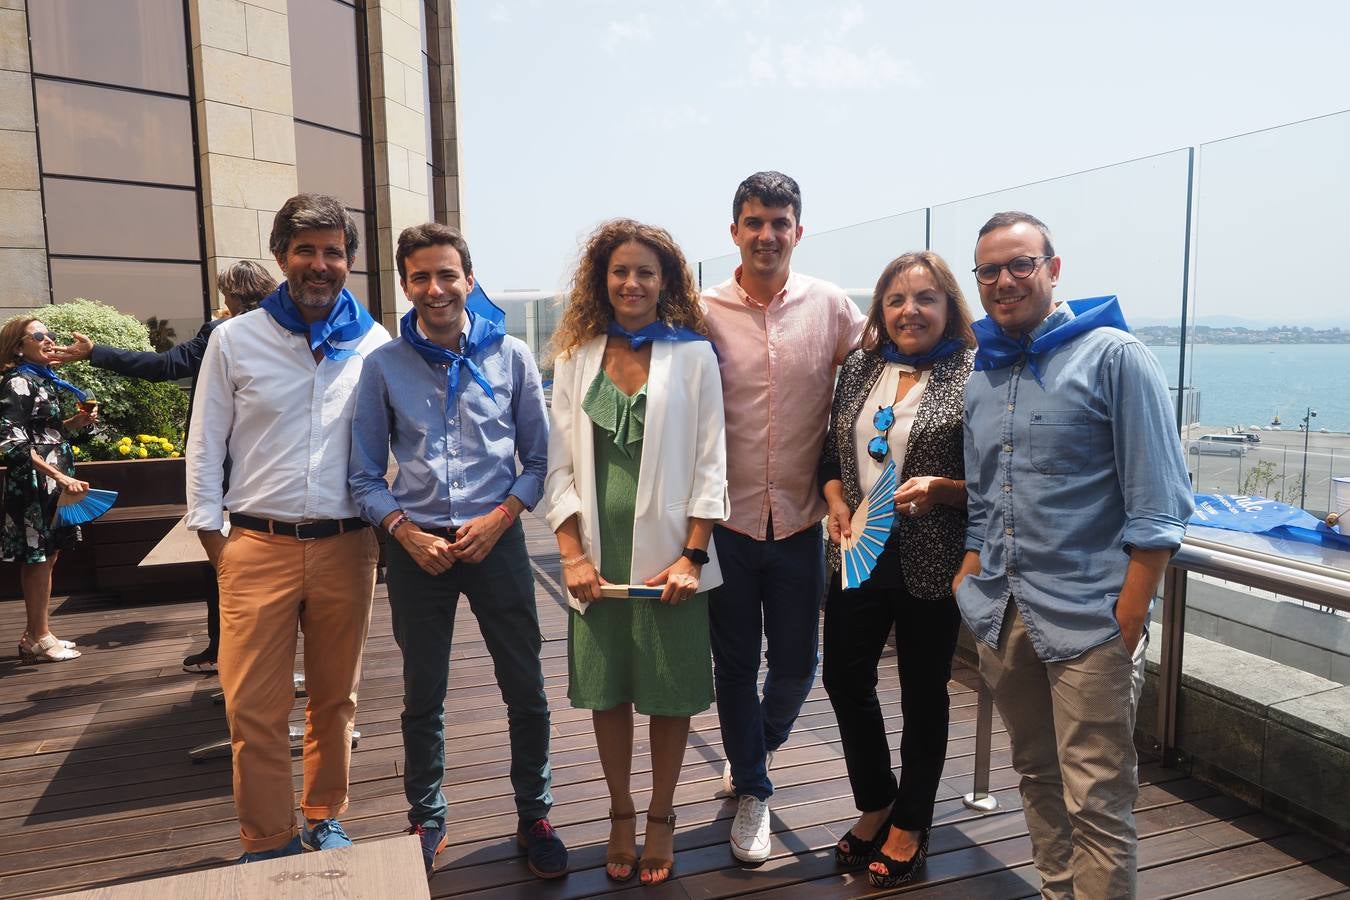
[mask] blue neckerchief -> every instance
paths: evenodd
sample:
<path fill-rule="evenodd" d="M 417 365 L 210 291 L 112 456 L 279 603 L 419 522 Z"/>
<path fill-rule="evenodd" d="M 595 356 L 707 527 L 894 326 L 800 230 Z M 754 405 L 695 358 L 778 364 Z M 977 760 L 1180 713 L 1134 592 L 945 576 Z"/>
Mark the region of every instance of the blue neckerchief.
<path fill-rule="evenodd" d="M 975 322 L 973 327 L 978 343 L 974 364 L 975 371 L 987 371 L 1008 367 L 1025 358 L 1028 366 L 1038 384 L 1042 384 L 1039 357 L 1080 335 L 1096 328 L 1110 327 L 1129 332 L 1116 297 L 1110 295 L 1079 300 L 1068 301 L 1067 306 L 1073 314 L 1072 318 L 1029 341 L 1016 339 L 1005 334 L 1001 328 L 987 317 Z"/>
<path fill-rule="evenodd" d="M 878 349 L 879 354 L 888 362 L 903 364 L 917 368 L 931 364 L 939 360 L 944 359 L 965 348 L 964 342 L 955 338 L 944 338 L 934 348 L 923 354 L 913 355 L 902 353 L 894 342 L 888 339 L 882 342 Z"/>
<path fill-rule="evenodd" d="M 658 319 L 635 332 L 628 331 L 616 321 L 611 320 L 606 331 L 610 335 L 628 338 L 632 351 L 637 351 L 646 343 L 657 341 L 708 341 L 709 338 L 685 327 L 669 325 Z"/>
<path fill-rule="evenodd" d="M 311 324 L 304 321 L 290 296 L 288 285 L 284 280 L 277 290 L 264 299 L 261 305 L 277 323 L 290 332 L 307 336 L 311 351 L 322 348 L 326 359 L 337 361 L 356 355 L 356 350 L 336 347 L 336 343 L 357 341 L 364 337 L 374 324 L 374 320 L 349 291 L 343 288 L 324 318 Z"/>
<path fill-rule="evenodd" d="M 62 379 L 48 366 L 42 366 L 29 362 L 25 362 L 15 366 L 16 370 L 22 372 L 51 381 L 59 388 L 69 391 L 81 402 L 87 400 L 87 394 L 76 386 Z"/>
<path fill-rule="evenodd" d="M 459 390 L 460 368 L 467 368 L 472 377 L 483 389 L 489 397 L 495 400 L 495 392 L 475 362 L 471 358 L 496 346 L 505 337 L 505 331 L 501 324 L 491 321 L 485 316 L 466 311 L 468 322 L 467 334 L 463 341 L 464 350 L 462 354 L 437 345 L 418 333 L 416 325 L 416 309 L 407 312 L 400 322 L 400 336 L 431 365 L 447 365 L 447 408 L 456 401 Z"/>

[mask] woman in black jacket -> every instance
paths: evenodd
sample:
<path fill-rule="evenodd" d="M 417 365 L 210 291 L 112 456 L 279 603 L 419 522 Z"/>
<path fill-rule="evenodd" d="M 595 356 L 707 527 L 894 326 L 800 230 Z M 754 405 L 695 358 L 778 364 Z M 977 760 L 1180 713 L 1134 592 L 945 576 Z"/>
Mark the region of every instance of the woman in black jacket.
<path fill-rule="evenodd" d="M 902 255 L 887 266 L 878 281 L 860 346 L 845 360 L 836 389 L 819 478 L 828 504 L 830 570 L 840 570 L 840 544 L 847 548 L 857 540 L 867 512 L 854 518 L 888 464 L 896 466 L 895 487 L 877 500 L 894 503 L 895 521 L 870 577 L 846 591 L 837 573 L 832 577 L 825 615 L 823 680 L 838 720 L 847 768 L 860 818 L 835 848 L 840 865 L 869 865 L 869 880 L 877 887 L 893 887 L 909 880 L 925 860 L 934 801 L 946 753 L 951 662 L 960 619 L 949 585 L 963 554 L 966 513 L 962 427 L 964 387 L 972 367 L 974 342 L 970 315 L 954 276 L 940 256 L 924 251 Z M 885 724 L 876 693 L 877 667 L 892 624 L 895 628 L 904 728 L 899 782 L 892 772 Z"/>

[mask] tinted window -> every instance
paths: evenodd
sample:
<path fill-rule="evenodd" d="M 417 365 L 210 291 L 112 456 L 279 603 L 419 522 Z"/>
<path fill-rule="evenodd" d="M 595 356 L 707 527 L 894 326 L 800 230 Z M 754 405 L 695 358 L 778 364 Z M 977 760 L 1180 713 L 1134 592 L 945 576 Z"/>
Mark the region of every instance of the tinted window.
<path fill-rule="evenodd" d="M 46 173 L 195 186 L 195 174 L 188 101 L 135 93 L 129 91 L 37 79 L 35 83 L 42 164 Z"/>
<path fill-rule="evenodd" d="M 195 191 L 65 179 L 45 178 L 44 187 L 50 253 L 56 254 L 137 257 L 160 259 L 197 260 L 200 256 L 197 201 Z"/>
<path fill-rule="evenodd" d="M 40 0 L 28 3 L 27 11 L 32 41 L 32 66 L 34 72 L 187 95 L 188 89 L 182 0 Z"/>
<path fill-rule="evenodd" d="M 54 302 L 63 303 L 76 297 L 101 301 L 143 321 L 152 316 L 168 320 L 178 333 L 172 340 L 180 342 L 193 336 L 203 321 L 204 309 L 203 271 L 200 264 L 157 263 L 116 260 L 62 259 L 53 257 L 50 261 Z"/>
<path fill-rule="evenodd" d="M 349 207 L 362 210 L 366 206 L 364 192 L 364 165 L 360 138 L 297 122 L 295 126 L 298 185 L 301 192 L 318 192 L 336 197 Z"/>
<path fill-rule="evenodd" d="M 289 0 L 288 13 L 294 117 L 355 133 L 361 133 L 360 98 L 357 44 L 357 14 L 355 8 L 333 0 Z"/>

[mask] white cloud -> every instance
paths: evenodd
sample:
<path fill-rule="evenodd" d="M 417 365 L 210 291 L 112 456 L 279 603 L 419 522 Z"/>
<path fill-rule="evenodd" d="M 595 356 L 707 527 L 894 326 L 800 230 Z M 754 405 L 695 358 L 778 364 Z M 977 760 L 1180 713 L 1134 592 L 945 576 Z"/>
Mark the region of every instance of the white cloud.
<path fill-rule="evenodd" d="M 650 21 L 645 12 L 630 20 L 624 21 L 610 21 L 607 27 L 604 42 L 606 49 L 612 51 L 625 44 L 649 41 L 653 35 Z"/>
<path fill-rule="evenodd" d="M 855 1 L 839 11 L 835 31 L 840 37 L 864 22 L 865 15 L 862 5 Z"/>
<path fill-rule="evenodd" d="M 790 42 L 776 43 L 771 40 L 750 37 L 751 46 L 745 76 L 750 85 L 783 84 L 798 89 L 845 90 L 874 90 L 893 85 L 918 86 L 920 79 L 912 64 L 896 57 L 887 50 L 876 46 L 857 49 L 834 43 Z"/>

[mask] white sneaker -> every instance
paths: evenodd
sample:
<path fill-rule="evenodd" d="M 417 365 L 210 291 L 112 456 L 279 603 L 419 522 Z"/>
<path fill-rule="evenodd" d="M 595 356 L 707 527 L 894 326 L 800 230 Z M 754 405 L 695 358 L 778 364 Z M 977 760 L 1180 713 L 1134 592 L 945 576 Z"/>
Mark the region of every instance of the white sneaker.
<path fill-rule="evenodd" d="M 750 795 L 740 796 L 737 813 L 732 824 L 730 844 L 733 855 L 743 862 L 762 862 L 770 856 L 770 811 L 766 802 Z"/>
<path fill-rule="evenodd" d="M 728 760 L 724 765 L 722 773 L 721 787 L 713 794 L 717 798 L 733 798 L 738 796 L 733 786 L 731 767 Z M 768 751 L 766 758 L 766 773 L 771 770 L 775 751 Z"/>

